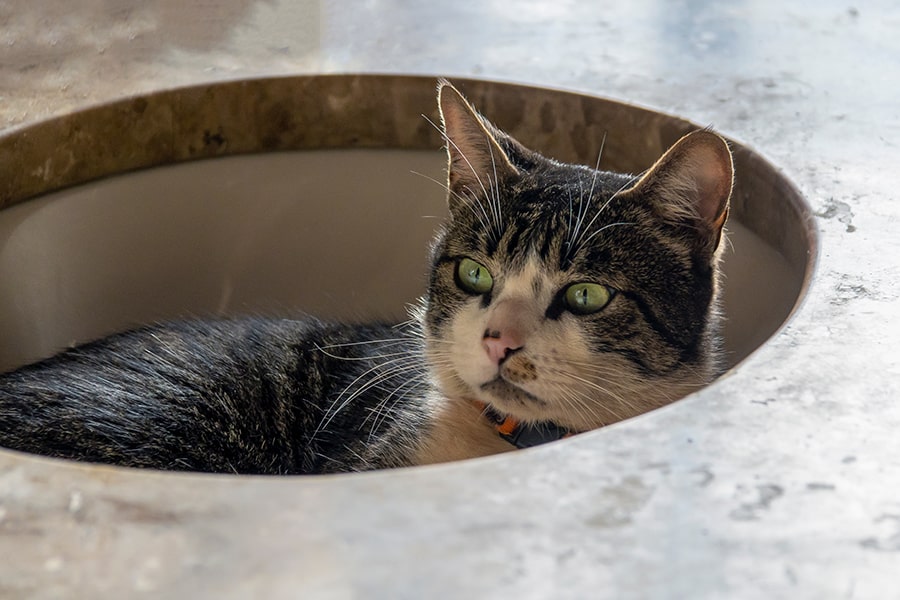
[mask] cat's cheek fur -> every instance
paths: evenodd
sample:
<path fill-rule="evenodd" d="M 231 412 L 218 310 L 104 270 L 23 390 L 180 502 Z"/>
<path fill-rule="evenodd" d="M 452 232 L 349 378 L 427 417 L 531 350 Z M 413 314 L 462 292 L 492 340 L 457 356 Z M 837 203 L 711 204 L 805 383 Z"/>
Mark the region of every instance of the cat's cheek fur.
<path fill-rule="evenodd" d="M 450 357 L 454 370 L 476 398 L 484 401 L 483 395 L 478 391 L 481 385 L 495 378 L 498 372 L 497 366 L 492 363 L 482 345 L 486 323 L 486 311 L 480 307 L 478 301 L 470 301 L 465 304 L 454 316 L 448 329 L 448 338 L 450 342 Z"/>

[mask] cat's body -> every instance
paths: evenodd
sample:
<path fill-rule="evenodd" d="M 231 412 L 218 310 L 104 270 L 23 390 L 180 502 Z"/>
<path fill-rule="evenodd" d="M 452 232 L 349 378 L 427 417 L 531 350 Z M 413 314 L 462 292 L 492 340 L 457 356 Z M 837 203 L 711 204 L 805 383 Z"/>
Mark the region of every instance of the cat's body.
<path fill-rule="evenodd" d="M 726 144 L 711 132 L 696 132 L 680 141 L 642 178 L 557 163 L 527 149 L 483 120 L 451 86 L 442 83 L 439 101 L 448 142 L 450 219 L 434 244 L 428 294 L 402 326 L 327 324 L 315 320 L 243 319 L 190 321 L 148 327 L 106 338 L 0 377 L 0 445 L 39 454 L 138 467 L 241 473 L 317 473 L 416 465 L 513 450 L 493 421 L 528 424 L 551 423 L 560 430 L 579 432 L 626 418 L 669 402 L 709 382 L 717 368 L 716 315 L 717 250 L 731 192 L 731 160 Z"/>
<path fill-rule="evenodd" d="M 222 472 L 286 474 L 369 469 L 411 464 L 418 440 L 429 424 L 427 378 L 390 370 L 384 355 L 421 356 L 421 338 L 382 324 L 359 326 L 304 320 L 246 318 L 225 320 L 195 320 L 148 327 L 104 338 L 6 376 L 0 388 L 0 430 L 5 444 L 25 451 L 135 467 Z M 404 399 L 398 409 L 385 400 L 388 386 Z"/>

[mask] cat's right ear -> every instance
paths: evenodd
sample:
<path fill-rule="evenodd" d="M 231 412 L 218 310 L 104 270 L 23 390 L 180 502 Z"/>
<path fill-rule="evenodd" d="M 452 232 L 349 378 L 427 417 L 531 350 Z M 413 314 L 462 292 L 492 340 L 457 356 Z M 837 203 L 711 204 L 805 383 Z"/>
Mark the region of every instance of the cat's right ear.
<path fill-rule="evenodd" d="M 688 232 L 695 248 L 702 255 L 712 258 L 720 242 L 723 227 L 728 215 L 734 175 L 732 157 L 727 142 L 721 137 L 709 130 L 699 130 L 686 135 L 673 145 L 644 175 L 627 193 L 645 193 L 657 213 L 668 223 L 681 227 Z"/>
<path fill-rule="evenodd" d="M 481 117 L 461 94 L 447 80 L 440 80 L 438 87 L 438 102 L 448 155 L 448 178 L 449 202 L 452 210 L 462 198 L 491 197 L 491 189 L 506 179 L 519 174 L 493 133 L 493 128 Z"/>

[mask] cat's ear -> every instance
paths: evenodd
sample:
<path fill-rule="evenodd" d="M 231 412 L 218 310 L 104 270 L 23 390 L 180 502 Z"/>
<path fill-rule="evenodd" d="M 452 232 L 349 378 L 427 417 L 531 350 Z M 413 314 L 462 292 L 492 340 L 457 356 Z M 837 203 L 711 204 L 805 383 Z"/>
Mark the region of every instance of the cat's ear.
<path fill-rule="evenodd" d="M 440 80 L 438 87 L 438 102 L 448 154 L 448 186 L 450 193 L 449 201 L 452 209 L 461 198 L 490 195 L 492 187 L 519 173 L 498 141 L 499 132 L 478 114 L 463 96 L 447 80 Z"/>
<path fill-rule="evenodd" d="M 699 130 L 684 136 L 665 153 L 629 192 L 648 196 L 659 216 L 670 224 L 684 226 L 697 236 L 695 240 L 697 250 L 711 258 L 719 243 L 723 227 L 728 215 L 734 173 L 731 153 L 725 140 L 709 130 Z"/>

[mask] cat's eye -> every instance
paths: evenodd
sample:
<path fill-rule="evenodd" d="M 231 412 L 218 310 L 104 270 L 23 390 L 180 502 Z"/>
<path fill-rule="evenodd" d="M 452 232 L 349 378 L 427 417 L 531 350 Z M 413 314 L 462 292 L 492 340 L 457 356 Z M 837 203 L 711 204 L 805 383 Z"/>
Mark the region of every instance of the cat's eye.
<path fill-rule="evenodd" d="M 491 275 L 487 268 L 475 261 L 469 258 L 463 258 L 459 263 L 457 269 L 457 283 L 462 290 L 472 294 L 485 294 L 491 291 L 493 284 L 493 280 Z"/>
<path fill-rule="evenodd" d="M 567 308 L 574 314 L 583 315 L 594 313 L 604 308 L 612 298 L 613 294 L 613 290 L 605 285 L 593 283 L 577 283 L 569 286 L 565 291 L 564 301 Z"/>

